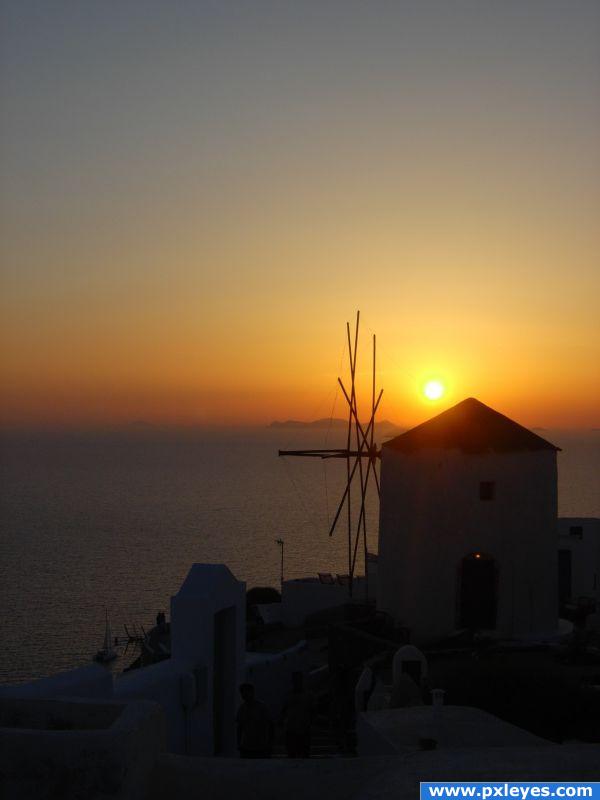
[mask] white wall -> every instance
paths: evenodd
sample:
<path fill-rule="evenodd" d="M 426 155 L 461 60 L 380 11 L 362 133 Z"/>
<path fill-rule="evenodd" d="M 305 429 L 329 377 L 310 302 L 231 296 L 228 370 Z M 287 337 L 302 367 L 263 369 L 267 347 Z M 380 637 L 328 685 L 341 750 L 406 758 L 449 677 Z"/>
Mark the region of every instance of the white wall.
<path fill-rule="evenodd" d="M 158 664 L 127 673 L 115 682 L 115 693 L 119 696 L 151 699 L 163 706 L 167 719 L 168 749 L 172 752 L 199 755 L 213 755 L 215 751 L 213 719 L 216 682 L 223 681 L 224 712 L 223 717 L 223 755 L 234 755 L 236 751 L 235 720 L 238 686 L 245 674 L 245 584 L 236 580 L 225 565 L 194 564 L 182 586 L 171 602 L 171 658 Z M 226 637 L 223 667 L 216 673 L 215 655 L 216 622 L 219 612 L 232 609 Z"/>
<path fill-rule="evenodd" d="M 227 567 L 219 564 L 194 564 L 171 604 L 171 658 L 154 665 L 124 673 L 114 679 L 107 669 L 99 665 L 91 665 L 25 685 L 1 687 L 0 697 L 87 697 L 152 700 L 161 705 L 166 718 L 167 748 L 170 752 L 203 755 L 215 755 L 215 741 L 213 719 L 216 697 L 222 698 L 222 747 L 219 754 L 232 755 L 236 753 L 235 718 L 238 702 L 238 686 L 245 678 L 246 595 L 244 583 L 236 580 Z M 215 658 L 219 638 L 223 644 L 221 662 Z M 215 690 L 219 683 L 223 687 L 220 693 Z"/>
<path fill-rule="evenodd" d="M 361 758 L 364 757 L 388 755 L 398 755 L 398 750 L 390 740 L 386 737 L 384 732 L 373 725 L 371 721 L 373 712 L 367 713 L 362 711 L 356 715 L 356 727 L 357 753 Z"/>
<path fill-rule="evenodd" d="M 403 453 L 384 447 L 382 455 L 377 607 L 409 627 L 417 643 L 451 634 L 457 628 L 458 570 L 463 558 L 472 552 L 482 552 L 494 557 L 498 570 L 497 634 L 508 637 L 553 633 L 557 627 L 557 487 L 556 454 L 552 451 L 544 451 L 490 454 L 465 454 L 457 450 L 422 450 L 412 453 Z M 480 501 L 479 488 L 481 481 L 495 481 L 495 498 L 489 501 Z"/>
<path fill-rule="evenodd" d="M 154 701 L 160 705 L 164 711 L 166 723 L 166 747 L 168 752 L 181 753 L 186 753 L 184 710 L 181 703 L 180 684 L 180 677 L 183 671 L 180 667 L 169 659 L 156 664 L 124 673 L 115 680 L 114 687 L 114 699 L 123 700 L 141 699 Z"/>
<path fill-rule="evenodd" d="M 6 727 L 0 726 L 0 795 L 4 798 L 23 798 L 77 800 L 84 798 L 107 798 L 137 800 L 147 798 L 159 754 L 164 747 L 164 718 L 159 707 L 151 703 L 135 703 L 120 704 L 103 700 L 84 698 L 61 700 L 36 697 L 24 699 L 0 698 L 0 717 Z"/>
<path fill-rule="evenodd" d="M 571 554 L 571 598 L 576 601 L 580 597 L 592 598 L 600 604 L 600 518 L 565 518 L 558 519 L 559 540 L 558 545 L 558 550 L 569 550 Z M 569 530 L 573 527 L 582 527 L 583 534 L 581 538 L 571 535 Z"/>
<path fill-rule="evenodd" d="M 0 697 L 39 698 L 49 698 L 61 696 L 70 697 L 95 698 L 107 698 L 111 696 L 113 689 L 113 680 L 112 673 L 104 667 L 98 664 L 91 664 L 60 673 L 24 684 L 0 686 Z"/>
<path fill-rule="evenodd" d="M 299 627 L 303 625 L 310 614 L 342 606 L 353 601 L 363 603 L 366 597 L 365 582 L 364 576 L 356 576 L 353 582 L 353 598 L 349 597 L 348 587 L 336 584 L 325 584 L 320 582 L 318 578 L 310 577 L 285 581 L 282 588 L 282 621 L 285 627 Z M 369 571 L 369 596 L 372 600 L 376 595 L 376 564 Z"/>
<path fill-rule="evenodd" d="M 306 617 L 313 613 L 342 605 L 348 601 L 348 588 L 335 584 L 323 584 L 316 578 L 306 578 L 285 581 L 282 587 L 282 620 L 285 627 L 298 627 L 305 623 Z"/>

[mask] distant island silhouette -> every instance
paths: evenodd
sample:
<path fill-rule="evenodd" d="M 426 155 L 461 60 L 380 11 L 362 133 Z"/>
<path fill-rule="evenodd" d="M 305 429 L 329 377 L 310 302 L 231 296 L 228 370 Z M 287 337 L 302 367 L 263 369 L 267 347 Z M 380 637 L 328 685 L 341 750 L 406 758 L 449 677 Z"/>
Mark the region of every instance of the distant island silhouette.
<path fill-rule="evenodd" d="M 345 429 L 348 425 L 348 420 L 340 418 L 323 418 L 311 421 L 301 421 L 292 419 L 283 421 L 273 421 L 266 427 L 273 428 L 314 428 L 318 429 L 325 428 Z M 404 429 L 389 420 L 376 421 L 376 427 L 393 429 L 395 431 L 401 431 Z"/>

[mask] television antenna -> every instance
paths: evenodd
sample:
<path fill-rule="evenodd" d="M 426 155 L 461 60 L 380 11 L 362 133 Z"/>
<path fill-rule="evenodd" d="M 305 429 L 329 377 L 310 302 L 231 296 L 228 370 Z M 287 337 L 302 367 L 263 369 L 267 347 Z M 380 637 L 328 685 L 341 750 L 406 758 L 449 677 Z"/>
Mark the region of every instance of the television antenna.
<path fill-rule="evenodd" d="M 357 311 L 356 321 L 353 338 L 351 334 L 350 323 L 346 323 L 349 363 L 350 382 L 348 390 L 339 376 L 338 381 L 348 405 L 348 421 L 346 447 L 334 449 L 279 450 L 279 456 L 306 457 L 325 459 L 336 458 L 346 460 L 346 486 L 329 530 L 329 537 L 333 535 L 345 507 L 348 548 L 348 583 L 350 597 L 353 592 L 353 583 L 359 546 L 362 542 L 365 570 L 365 591 L 368 599 L 368 559 L 366 505 L 369 484 L 372 477 L 380 497 L 380 484 L 377 472 L 377 462 L 381 452 L 374 440 L 375 417 L 383 394 L 382 388 L 376 396 L 376 335 L 372 336 L 372 386 L 370 418 L 366 427 L 359 421 L 356 385 L 356 371 L 360 317 L 360 311 Z M 353 520 L 352 505 L 352 488 L 356 478 L 359 484 L 360 508 L 357 523 Z"/>

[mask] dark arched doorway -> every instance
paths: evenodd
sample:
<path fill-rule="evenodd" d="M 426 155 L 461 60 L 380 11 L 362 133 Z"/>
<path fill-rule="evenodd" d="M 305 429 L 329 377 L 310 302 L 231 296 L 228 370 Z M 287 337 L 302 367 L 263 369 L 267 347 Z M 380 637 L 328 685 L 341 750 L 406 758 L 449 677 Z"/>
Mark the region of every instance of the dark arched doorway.
<path fill-rule="evenodd" d="M 492 630 L 496 628 L 497 601 L 497 573 L 495 561 L 491 556 L 481 553 L 471 553 L 462 559 L 459 570 L 459 627 L 474 630 Z"/>

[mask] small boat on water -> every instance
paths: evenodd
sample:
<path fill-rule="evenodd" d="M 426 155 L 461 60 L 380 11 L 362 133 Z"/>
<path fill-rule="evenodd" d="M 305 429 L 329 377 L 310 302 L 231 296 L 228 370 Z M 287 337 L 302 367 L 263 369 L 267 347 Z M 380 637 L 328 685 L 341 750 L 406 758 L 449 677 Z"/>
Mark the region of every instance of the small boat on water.
<path fill-rule="evenodd" d="M 94 660 L 101 663 L 106 663 L 116 659 L 118 654 L 113 645 L 113 639 L 112 639 L 110 623 L 107 609 L 106 612 L 105 631 L 103 648 L 98 651 L 94 657 Z"/>

